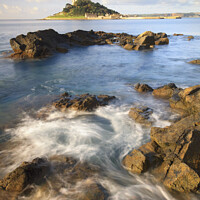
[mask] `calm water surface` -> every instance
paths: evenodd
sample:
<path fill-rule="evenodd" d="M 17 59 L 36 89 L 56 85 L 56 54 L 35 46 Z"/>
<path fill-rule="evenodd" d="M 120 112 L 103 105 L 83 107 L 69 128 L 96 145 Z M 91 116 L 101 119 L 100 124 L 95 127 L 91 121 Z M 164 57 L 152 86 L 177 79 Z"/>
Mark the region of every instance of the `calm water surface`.
<path fill-rule="evenodd" d="M 154 109 L 153 118 L 156 126 L 163 127 L 170 124 L 168 118 L 173 118 L 174 114 L 170 112 L 167 102 L 155 99 L 150 95 L 140 95 L 135 92 L 131 85 L 141 81 L 156 87 L 174 81 L 180 88 L 199 84 L 200 70 L 199 66 L 188 64 L 188 61 L 199 58 L 200 46 L 200 19 L 182 19 L 180 20 L 123 20 L 79 21 L 60 21 L 18 20 L 0 21 L 0 125 L 1 143 L 9 139 L 23 143 L 13 151 L 9 151 L 10 159 L 8 159 L 9 166 L 1 168 L 1 176 L 18 166 L 24 160 L 28 161 L 39 156 L 47 156 L 57 154 L 69 154 L 83 160 L 87 160 L 101 167 L 105 175 L 100 178 L 103 185 L 108 188 L 111 194 L 111 199 L 176 199 L 161 186 L 152 182 L 148 174 L 143 177 L 132 176 L 122 168 L 121 163 L 123 156 L 133 148 L 149 141 L 149 129 L 145 129 L 128 118 L 128 111 L 133 104 L 146 105 Z M 74 48 L 66 54 L 59 54 L 47 59 L 23 61 L 15 61 L 3 58 L 3 53 L 11 50 L 9 43 L 9 39 L 19 34 L 49 28 L 53 28 L 61 34 L 79 29 L 112 32 L 124 32 L 136 35 L 148 30 L 155 32 L 165 32 L 170 35 L 174 33 L 182 33 L 186 36 L 176 37 L 170 36 L 170 45 L 157 47 L 152 51 L 127 51 L 117 46 L 97 46 Z M 65 91 L 75 94 L 87 93 L 98 94 L 108 94 L 117 96 L 119 100 L 104 108 L 100 108 L 91 114 L 70 112 L 65 114 L 57 112 L 51 113 L 48 120 L 36 119 L 30 115 L 44 107 L 53 100 L 55 96 Z M 189 41 L 187 40 L 187 35 L 194 35 L 196 39 Z M 59 199 L 59 197 L 47 197 L 51 199 Z M 47 199 L 46 196 L 39 199 Z M 191 197 L 195 199 L 199 197 Z"/>

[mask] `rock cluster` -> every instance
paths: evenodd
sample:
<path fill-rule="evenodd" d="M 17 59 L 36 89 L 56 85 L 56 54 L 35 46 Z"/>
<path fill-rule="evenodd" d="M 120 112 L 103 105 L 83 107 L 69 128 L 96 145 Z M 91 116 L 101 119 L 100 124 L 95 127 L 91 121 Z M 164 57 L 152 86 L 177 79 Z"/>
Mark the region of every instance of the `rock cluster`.
<path fill-rule="evenodd" d="M 154 47 L 154 45 L 161 45 L 168 44 L 169 40 L 165 33 L 158 33 L 156 34 L 152 32 L 147 31 L 138 36 L 138 37 L 124 33 L 107 33 L 102 31 L 94 32 L 93 30 L 89 31 L 78 30 L 73 32 L 71 32 L 64 34 L 60 34 L 52 29 L 44 30 L 35 32 L 31 32 L 26 35 L 20 35 L 10 40 L 10 44 L 14 52 L 11 56 L 11 58 L 19 59 L 36 58 L 42 58 L 51 55 L 56 52 L 63 53 L 67 53 L 69 48 L 72 46 L 80 46 L 99 45 L 112 44 L 119 45 L 128 50 L 137 50 L 150 49 Z"/>
<path fill-rule="evenodd" d="M 124 158 L 122 162 L 126 169 L 133 173 L 140 174 L 149 171 L 160 181 L 163 182 L 166 187 L 179 192 L 194 192 L 199 189 L 200 179 L 200 148 L 199 150 L 200 139 L 200 85 L 195 86 L 184 89 L 177 88 L 176 85 L 172 83 L 154 90 L 153 91 L 153 95 L 168 99 L 172 108 L 182 110 L 184 117 L 170 126 L 164 128 L 152 127 L 150 135 L 152 140 L 138 149 L 135 149 Z"/>
<path fill-rule="evenodd" d="M 80 111 L 92 111 L 98 107 L 100 106 L 104 106 L 108 105 L 108 102 L 116 98 L 113 96 L 104 95 L 100 95 L 96 96 L 96 95 L 85 94 L 73 96 L 68 94 L 69 93 L 64 93 L 59 100 L 54 103 L 54 106 L 59 109 L 63 110 L 72 109 Z"/>
<path fill-rule="evenodd" d="M 4 179 L 0 181 L 0 197 L 4 195 L 1 194 L 6 191 L 8 193 L 4 197 L 4 199 L 9 199 L 9 194 L 15 192 L 15 197 L 22 195 L 24 196 L 31 195 L 32 191 L 27 189 L 33 184 L 36 185 L 43 185 L 43 192 L 48 189 L 50 183 L 51 187 L 50 190 L 55 190 L 54 193 L 58 192 L 61 187 L 63 186 L 59 179 L 58 175 L 62 176 L 62 180 L 67 182 L 71 187 L 76 186 L 78 182 L 81 182 L 81 186 L 78 188 L 78 192 L 74 189 L 72 195 L 70 192 L 67 197 L 70 199 L 85 200 L 89 199 L 92 200 L 100 199 L 98 200 L 106 200 L 109 195 L 108 191 L 99 183 L 93 178 L 99 170 L 97 167 L 92 166 L 85 162 L 80 162 L 74 158 L 60 155 L 55 155 L 48 159 L 39 158 L 35 159 L 31 162 L 27 163 L 23 163 L 16 169 L 7 175 L 6 175 Z M 46 176 L 48 179 L 48 184 L 45 178 Z"/>

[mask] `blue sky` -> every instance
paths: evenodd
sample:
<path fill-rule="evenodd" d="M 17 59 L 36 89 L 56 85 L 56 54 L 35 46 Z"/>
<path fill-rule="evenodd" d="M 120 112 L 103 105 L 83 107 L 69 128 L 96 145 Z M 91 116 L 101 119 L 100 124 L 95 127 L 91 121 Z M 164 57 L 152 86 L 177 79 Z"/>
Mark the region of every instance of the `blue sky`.
<path fill-rule="evenodd" d="M 155 13 L 159 13 L 182 12 L 200 12 L 200 0 L 94 0 L 94 2 L 98 2 L 110 8 L 114 9 L 123 14 L 134 14 Z M 71 0 L 0 0 L 0 19 L 36 19 L 43 18 L 50 15 L 58 12 L 62 10 L 66 3 L 71 3 Z"/>

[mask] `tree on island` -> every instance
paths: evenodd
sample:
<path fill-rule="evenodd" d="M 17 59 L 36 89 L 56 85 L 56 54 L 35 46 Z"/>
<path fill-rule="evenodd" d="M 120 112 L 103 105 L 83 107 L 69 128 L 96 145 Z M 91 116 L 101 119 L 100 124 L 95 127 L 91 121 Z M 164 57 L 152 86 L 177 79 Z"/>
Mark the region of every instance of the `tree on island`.
<path fill-rule="evenodd" d="M 114 14 L 119 14 L 119 13 L 113 10 L 109 9 L 106 7 L 98 3 L 95 3 L 89 0 L 76 0 L 73 5 L 69 4 L 66 4 L 66 7 L 62 11 L 70 15 L 75 16 L 83 16 L 86 14 L 84 13 L 88 13 L 104 16 L 107 14 L 111 15 Z"/>

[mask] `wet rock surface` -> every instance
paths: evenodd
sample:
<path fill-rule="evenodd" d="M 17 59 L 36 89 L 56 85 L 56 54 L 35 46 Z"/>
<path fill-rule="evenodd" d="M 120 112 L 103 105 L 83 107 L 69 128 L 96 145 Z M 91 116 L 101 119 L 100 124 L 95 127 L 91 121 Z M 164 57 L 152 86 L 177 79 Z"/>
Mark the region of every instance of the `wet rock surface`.
<path fill-rule="evenodd" d="M 170 84 L 154 90 L 153 93 L 160 97 L 169 99 L 171 108 L 180 109 L 184 112 L 184 117 L 170 126 L 163 128 L 155 127 L 151 128 L 151 141 L 137 149 L 135 149 L 125 157 L 122 162 L 126 169 L 133 173 L 140 174 L 149 171 L 156 177 L 158 181 L 163 182 L 164 185 L 170 189 L 180 192 L 195 192 L 199 190 L 200 178 L 200 151 L 199 147 L 200 141 L 200 108 L 199 103 L 200 89 L 199 85 L 183 89 L 178 89 L 175 84 Z"/>
<path fill-rule="evenodd" d="M 99 96 L 87 94 L 73 96 L 68 94 L 69 93 L 64 93 L 58 101 L 57 101 L 53 104 L 55 107 L 64 111 L 68 109 L 72 109 L 80 111 L 92 111 L 98 107 L 101 106 L 107 106 L 110 101 L 115 99 L 115 97 L 114 96 L 102 95 L 97 95 Z"/>
<path fill-rule="evenodd" d="M 38 158 L 29 163 L 24 163 L 12 172 L 6 175 L 4 179 L 0 181 L 0 196 L 7 200 L 8 199 L 17 199 L 18 196 L 22 197 L 27 197 L 27 196 L 38 199 L 37 194 L 37 189 L 39 188 L 34 186 L 40 184 L 39 193 L 44 195 L 43 198 L 47 195 L 49 190 L 57 196 L 60 195 L 60 188 L 65 188 L 70 191 L 66 194 L 62 194 L 62 198 L 70 198 L 82 200 L 94 200 L 96 199 L 105 200 L 109 197 L 109 192 L 95 179 L 97 173 L 100 169 L 85 162 L 81 162 L 73 158 L 62 155 L 56 155 L 46 159 Z M 62 181 L 59 180 L 62 176 Z M 36 197 L 33 196 L 36 195 Z"/>
<path fill-rule="evenodd" d="M 38 158 L 36 159 L 35 159 L 31 162 L 25 162 L 23 163 L 17 168 L 12 172 L 7 175 L 4 179 L 0 181 L 0 188 L 2 188 L 4 190 L 14 192 L 22 192 L 28 185 L 33 184 L 40 184 L 43 180 L 44 182 L 44 177 L 49 173 L 50 169 L 50 167 L 47 161 L 47 160 L 39 158 Z"/>
<path fill-rule="evenodd" d="M 134 107 L 130 109 L 129 113 L 129 117 L 131 117 L 133 119 L 138 123 L 148 126 L 152 125 L 152 123 L 154 122 L 150 121 L 150 116 L 153 112 L 153 110 L 152 109 L 145 106 L 136 106 L 138 107 Z"/>
<path fill-rule="evenodd" d="M 107 33 L 102 31 L 94 32 L 93 30 L 89 31 L 78 30 L 73 32 L 71 32 L 64 34 L 60 34 L 52 29 L 48 30 L 43 30 L 35 32 L 31 32 L 26 35 L 20 35 L 10 40 L 10 44 L 14 52 L 10 57 L 16 59 L 39 58 L 43 58 L 51 55 L 57 52 L 62 53 L 67 53 L 69 49 L 73 46 L 82 46 L 99 45 L 103 45 L 108 44 L 113 45 L 113 44 L 121 46 L 125 49 L 130 50 L 141 50 L 150 49 L 154 48 L 154 45 L 162 45 L 170 43 L 168 39 L 166 33 L 158 33 L 156 34 L 152 32 L 148 31 L 141 34 L 137 37 L 129 34 L 123 33 Z"/>

